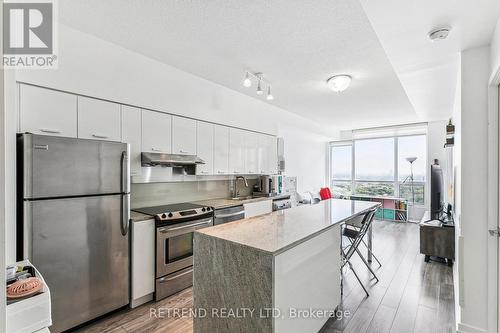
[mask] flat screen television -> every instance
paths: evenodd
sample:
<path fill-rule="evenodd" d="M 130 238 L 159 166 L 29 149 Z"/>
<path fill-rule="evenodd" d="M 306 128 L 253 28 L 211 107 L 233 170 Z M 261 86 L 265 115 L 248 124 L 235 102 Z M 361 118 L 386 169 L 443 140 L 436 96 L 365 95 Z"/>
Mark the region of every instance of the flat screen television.
<path fill-rule="evenodd" d="M 443 187 L 444 189 L 443 181 L 442 170 L 439 164 L 435 163 L 431 165 L 431 173 L 430 196 L 430 207 L 431 219 L 441 219 L 442 214 L 444 205 L 444 198 Z"/>

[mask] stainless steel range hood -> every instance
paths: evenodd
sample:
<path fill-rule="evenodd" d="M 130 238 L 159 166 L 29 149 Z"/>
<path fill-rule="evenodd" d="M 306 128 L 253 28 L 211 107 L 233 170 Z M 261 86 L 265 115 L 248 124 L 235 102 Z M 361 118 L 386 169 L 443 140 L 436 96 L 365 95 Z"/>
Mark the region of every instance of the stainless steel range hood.
<path fill-rule="evenodd" d="M 159 166 L 176 167 L 180 167 L 193 166 L 197 164 L 205 164 L 205 162 L 201 159 L 195 155 L 191 155 L 169 154 L 163 153 L 141 152 L 141 162 L 142 166 Z"/>

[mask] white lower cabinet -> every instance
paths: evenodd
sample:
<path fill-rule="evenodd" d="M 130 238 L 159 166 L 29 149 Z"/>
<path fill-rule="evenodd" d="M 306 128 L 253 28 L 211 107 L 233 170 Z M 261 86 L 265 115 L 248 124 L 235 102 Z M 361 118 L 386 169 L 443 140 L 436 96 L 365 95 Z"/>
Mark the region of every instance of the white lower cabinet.
<path fill-rule="evenodd" d="M 245 218 L 271 213 L 272 211 L 272 201 L 270 198 L 269 200 L 265 200 L 261 201 L 248 203 L 244 204 Z"/>
<path fill-rule="evenodd" d="M 45 135 L 69 137 L 77 137 L 77 96 L 53 90 L 20 84 L 19 88 L 20 126 L 20 132 L 26 132 Z"/>
<path fill-rule="evenodd" d="M 120 110 L 120 104 L 104 101 L 86 97 L 78 96 L 78 138 L 114 141 L 121 141 Z"/>
<path fill-rule="evenodd" d="M 152 299 L 155 288 L 155 219 L 145 220 L 146 221 L 131 222 L 132 242 L 132 255 L 131 259 L 132 273 L 131 307 L 135 307 L 145 303 Z"/>
<path fill-rule="evenodd" d="M 122 115 L 121 129 L 122 131 L 122 142 L 130 144 L 130 175 L 135 176 L 140 175 L 141 171 L 141 121 L 141 110 L 138 108 L 123 105 L 121 109 Z"/>

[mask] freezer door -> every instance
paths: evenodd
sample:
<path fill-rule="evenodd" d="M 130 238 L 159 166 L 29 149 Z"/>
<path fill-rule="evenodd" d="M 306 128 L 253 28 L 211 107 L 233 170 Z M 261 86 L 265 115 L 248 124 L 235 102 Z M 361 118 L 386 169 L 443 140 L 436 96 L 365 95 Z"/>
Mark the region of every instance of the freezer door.
<path fill-rule="evenodd" d="M 123 306 L 129 303 L 129 236 L 127 219 L 128 215 L 123 213 L 128 207 L 128 195 L 123 195 L 104 196 L 32 201 L 25 202 L 26 217 L 32 217 L 27 223 L 32 225 L 26 229 L 31 231 L 31 246 L 29 258 L 44 277 L 51 292 L 53 326 L 50 327 L 51 332 L 61 332 Z"/>
<path fill-rule="evenodd" d="M 121 193 L 128 192 L 129 154 L 129 144 L 114 142 L 45 136 L 41 135 L 25 134 L 19 137 L 20 153 L 22 160 L 17 163 L 22 168 L 23 182 L 23 197 L 29 199 L 102 194 Z"/>

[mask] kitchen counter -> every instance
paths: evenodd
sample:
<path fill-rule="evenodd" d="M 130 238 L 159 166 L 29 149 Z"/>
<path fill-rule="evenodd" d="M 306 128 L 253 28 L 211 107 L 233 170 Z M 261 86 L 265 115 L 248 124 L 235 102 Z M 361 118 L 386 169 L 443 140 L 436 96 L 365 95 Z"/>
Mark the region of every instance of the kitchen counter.
<path fill-rule="evenodd" d="M 318 332 L 340 303 L 340 268 L 341 264 L 340 243 L 342 223 L 380 205 L 376 202 L 329 199 L 314 205 L 305 205 L 199 230 L 194 233 L 193 264 L 193 309 L 206 309 L 208 316 L 195 316 L 193 324 L 194 333 L 214 332 L 223 333 L 241 332 L 286 333 Z M 299 319 L 295 310 L 305 311 Z M 227 313 L 240 314 L 238 318 Z M 243 316 L 242 309 L 247 309 Z"/>
<path fill-rule="evenodd" d="M 303 205 L 290 209 L 272 212 L 272 213 L 199 230 L 197 232 L 208 236 L 215 237 L 276 255 L 318 234 L 335 225 L 362 214 L 380 204 L 375 202 L 358 201 L 335 199 L 321 201 L 314 205 Z"/>
<path fill-rule="evenodd" d="M 130 213 L 130 218 L 131 222 L 139 222 L 151 219 L 155 219 L 154 218 L 153 216 L 137 212 L 132 210 Z"/>
<path fill-rule="evenodd" d="M 268 200 L 274 200 L 288 198 L 291 196 L 288 194 L 281 195 L 270 197 L 253 197 L 248 199 L 238 200 L 234 200 L 230 198 L 220 198 L 205 200 L 195 201 L 191 203 L 212 207 L 215 209 L 220 209 L 239 206 L 247 203 L 263 201 Z"/>

